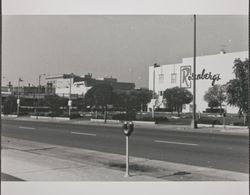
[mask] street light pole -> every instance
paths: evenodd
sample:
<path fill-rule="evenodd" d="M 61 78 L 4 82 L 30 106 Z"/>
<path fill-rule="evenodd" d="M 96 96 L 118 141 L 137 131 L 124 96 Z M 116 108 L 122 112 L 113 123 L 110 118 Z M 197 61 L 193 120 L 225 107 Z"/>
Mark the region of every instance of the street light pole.
<path fill-rule="evenodd" d="M 72 105 L 71 96 L 71 90 L 72 80 L 71 82 L 72 78 L 72 74 L 70 77 L 70 81 L 69 92 L 69 100 L 68 104 L 69 110 L 68 109 L 69 115 L 69 119 L 71 115 L 71 103 Z"/>
<path fill-rule="evenodd" d="M 159 66 L 156 62 L 153 66 L 153 99 L 154 103 L 153 101 L 152 115 L 153 120 L 155 118 L 154 114 L 155 106 L 155 68 L 160 67 L 160 64 Z"/>
<path fill-rule="evenodd" d="M 193 72 L 194 76 L 193 83 L 193 118 L 191 123 L 191 127 L 193 128 L 197 128 L 196 111 L 196 15 L 194 15 L 194 50 L 193 67 Z"/>
<path fill-rule="evenodd" d="M 38 98 L 37 102 L 36 111 L 36 119 L 38 119 L 38 110 L 40 103 L 40 90 L 41 86 L 40 81 L 41 83 L 41 77 L 44 76 L 45 76 L 45 74 L 41 74 L 39 75 L 38 86 L 38 97 L 36 98 Z"/>
<path fill-rule="evenodd" d="M 22 81 L 20 77 L 18 79 L 18 86 L 17 97 L 18 95 L 17 102 L 17 117 L 19 115 L 20 107 L 20 82 Z"/>

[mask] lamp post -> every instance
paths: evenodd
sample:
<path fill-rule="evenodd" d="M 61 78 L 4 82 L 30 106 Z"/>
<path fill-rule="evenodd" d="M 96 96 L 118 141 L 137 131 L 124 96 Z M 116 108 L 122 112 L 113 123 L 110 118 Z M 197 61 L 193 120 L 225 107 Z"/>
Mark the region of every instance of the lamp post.
<path fill-rule="evenodd" d="M 154 115 L 155 105 L 155 68 L 160 67 L 160 64 L 159 66 L 156 62 L 153 66 L 153 99 L 154 103 L 153 101 L 152 115 L 153 120 L 154 119 Z"/>
<path fill-rule="evenodd" d="M 69 94 L 69 99 L 68 103 L 69 111 L 68 109 L 69 117 L 70 119 L 71 113 L 71 109 L 72 105 L 71 94 L 72 82 L 72 78 L 74 78 L 74 74 L 72 73 L 71 72 L 69 79 L 70 79 Z"/>
<path fill-rule="evenodd" d="M 191 124 L 192 129 L 193 128 L 197 128 L 196 111 L 196 15 L 194 15 L 194 50 L 193 67 L 193 72 L 194 76 L 193 83 L 193 116 Z"/>
<path fill-rule="evenodd" d="M 41 83 L 41 77 L 44 76 L 45 76 L 45 74 L 41 74 L 39 75 L 38 86 L 38 95 L 37 99 L 38 97 L 37 104 L 35 111 L 36 115 L 36 119 L 38 119 L 38 110 L 40 103 L 40 90 L 41 86 L 40 81 Z"/>
<path fill-rule="evenodd" d="M 18 95 L 17 102 L 17 117 L 19 115 L 20 109 L 20 82 L 24 81 L 20 78 L 18 80 L 18 86 L 17 97 Z"/>

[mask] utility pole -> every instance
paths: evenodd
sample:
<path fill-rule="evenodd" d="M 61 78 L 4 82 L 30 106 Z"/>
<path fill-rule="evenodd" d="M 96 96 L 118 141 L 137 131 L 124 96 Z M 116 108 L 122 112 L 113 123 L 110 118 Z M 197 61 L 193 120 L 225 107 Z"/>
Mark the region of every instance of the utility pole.
<path fill-rule="evenodd" d="M 193 67 L 193 72 L 194 76 L 193 83 L 193 116 L 191 124 L 192 129 L 193 128 L 197 128 L 196 111 L 196 15 L 194 15 L 194 50 Z"/>
<path fill-rule="evenodd" d="M 155 118 L 154 114 L 155 106 L 155 68 L 160 67 L 160 64 L 159 66 L 156 62 L 153 66 L 153 99 L 154 103 L 153 101 L 152 115 L 153 120 Z"/>

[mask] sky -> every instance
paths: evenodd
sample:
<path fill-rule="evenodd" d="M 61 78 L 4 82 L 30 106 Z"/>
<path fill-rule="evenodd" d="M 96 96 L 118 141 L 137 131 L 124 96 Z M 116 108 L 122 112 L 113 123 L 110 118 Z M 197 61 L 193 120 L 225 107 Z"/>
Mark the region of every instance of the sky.
<path fill-rule="evenodd" d="M 90 16 L 82 15 L 39 15 L 5 15 L 3 18 L 3 60 L 2 65 L 3 85 L 10 81 L 16 86 L 19 76 L 24 80 L 23 84 L 27 86 L 28 82 L 37 86 L 38 82 L 39 74 L 54 75 L 66 73 L 74 73 L 78 75 L 83 75 L 91 72 L 95 78 L 106 77 L 114 77 L 123 82 L 135 82 L 137 88 L 142 87 L 148 87 L 148 67 L 154 63 L 165 64 L 180 63 L 183 57 L 193 57 L 193 17 L 185 15 L 143 16 L 94 15 Z M 206 55 L 218 53 L 223 47 L 227 52 L 242 51 L 247 50 L 248 46 L 248 17 L 237 15 L 231 16 L 221 15 L 197 15 L 197 56 Z M 41 84 L 45 83 L 44 76 Z"/>

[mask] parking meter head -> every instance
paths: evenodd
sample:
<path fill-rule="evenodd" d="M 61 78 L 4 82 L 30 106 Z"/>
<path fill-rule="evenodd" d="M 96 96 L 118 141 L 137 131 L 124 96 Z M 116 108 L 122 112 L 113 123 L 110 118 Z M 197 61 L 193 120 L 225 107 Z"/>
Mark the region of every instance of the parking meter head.
<path fill-rule="evenodd" d="M 134 129 L 134 124 L 131 122 L 127 123 L 129 122 L 125 122 L 123 126 L 123 131 L 125 135 L 126 136 L 130 136 L 132 133 Z"/>
<path fill-rule="evenodd" d="M 125 121 L 123 124 L 123 128 L 122 129 L 125 136 L 127 136 L 129 130 L 128 126 L 128 122 Z"/>
<path fill-rule="evenodd" d="M 134 129 L 134 125 L 133 122 L 129 122 L 128 130 L 129 129 L 128 135 L 129 137 L 132 133 Z"/>
<path fill-rule="evenodd" d="M 123 130 L 129 129 L 128 128 L 128 122 L 124 122 L 123 125 Z"/>

